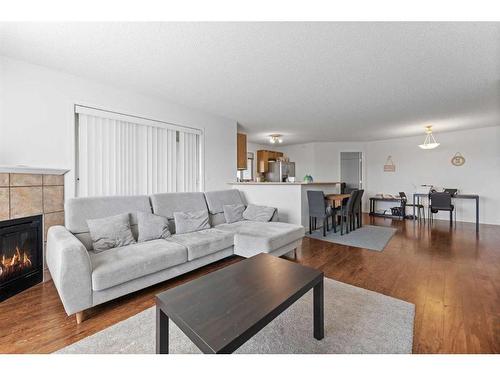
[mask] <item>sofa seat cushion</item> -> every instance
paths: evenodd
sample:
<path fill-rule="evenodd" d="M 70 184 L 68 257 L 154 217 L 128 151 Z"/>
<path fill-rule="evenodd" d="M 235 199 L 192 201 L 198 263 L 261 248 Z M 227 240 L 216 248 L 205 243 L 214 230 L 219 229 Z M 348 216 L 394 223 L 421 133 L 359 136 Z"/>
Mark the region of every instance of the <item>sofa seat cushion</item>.
<path fill-rule="evenodd" d="M 119 247 L 108 250 L 104 252 L 96 253 L 92 251 L 89 252 L 93 270 L 92 273 L 92 290 L 97 291 L 102 290 L 178 265 L 187 262 L 187 248 L 175 242 L 169 242 L 162 239 L 156 240 Z"/>
<path fill-rule="evenodd" d="M 303 226 L 293 224 L 278 222 L 267 222 L 245 221 L 241 221 L 229 224 L 219 224 L 216 228 L 223 231 L 227 231 L 235 234 L 234 244 L 236 255 L 240 252 L 264 252 L 268 253 L 273 251 L 292 242 L 304 238 L 305 230 Z"/>
<path fill-rule="evenodd" d="M 188 233 L 176 234 L 166 240 L 168 241 L 177 243 L 186 247 L 189 261 L 214 253 L 232 246 L 233 245 L 234 234 L 227 231 L 223 231 L 212 228 L 204 230 Z"/>

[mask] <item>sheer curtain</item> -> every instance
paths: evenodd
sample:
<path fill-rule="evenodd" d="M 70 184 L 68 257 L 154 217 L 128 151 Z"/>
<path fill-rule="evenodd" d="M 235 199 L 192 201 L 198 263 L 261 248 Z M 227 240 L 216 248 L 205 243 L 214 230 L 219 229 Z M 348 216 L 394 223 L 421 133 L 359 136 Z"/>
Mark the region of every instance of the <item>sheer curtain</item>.
<path fill-rule="evenodd" d="M 77 126 L 77 196 L 124 195 L 145 194 L 182 191 L 199 191 L 201 178 L 200 157 L 200 147 L 201 131 L 173 125 L 86 107 L 76 106 Z"/>

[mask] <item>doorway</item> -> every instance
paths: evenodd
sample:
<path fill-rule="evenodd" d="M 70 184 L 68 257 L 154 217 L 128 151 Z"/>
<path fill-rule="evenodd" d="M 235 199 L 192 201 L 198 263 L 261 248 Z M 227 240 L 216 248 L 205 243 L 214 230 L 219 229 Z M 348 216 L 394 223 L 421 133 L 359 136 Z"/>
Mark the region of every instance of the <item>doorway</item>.
<path fill-rule="evenodd" d="M 361 189 L 363 185 L 362 178 L 362 152 L 340 152 L 341 167 L 341 181 L 346 183 L 346 193 L 356 189 Z"/>

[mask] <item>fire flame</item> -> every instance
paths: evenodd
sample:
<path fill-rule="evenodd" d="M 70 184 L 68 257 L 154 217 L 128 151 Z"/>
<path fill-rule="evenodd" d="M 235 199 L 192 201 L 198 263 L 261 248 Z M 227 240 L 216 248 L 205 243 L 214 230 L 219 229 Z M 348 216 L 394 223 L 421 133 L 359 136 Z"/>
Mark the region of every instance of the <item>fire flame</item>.
<path fill-rule="evenodd" d="M 29 255 L 29 252 L 23 251 L 16 246 L 14 255 L 10 258 L 6 258 L 5 254 L 3 254 L 0 264 L 0 278 L 2 279 L 21 272 L 28 268 L 32 267 L 32 262 Z"/>

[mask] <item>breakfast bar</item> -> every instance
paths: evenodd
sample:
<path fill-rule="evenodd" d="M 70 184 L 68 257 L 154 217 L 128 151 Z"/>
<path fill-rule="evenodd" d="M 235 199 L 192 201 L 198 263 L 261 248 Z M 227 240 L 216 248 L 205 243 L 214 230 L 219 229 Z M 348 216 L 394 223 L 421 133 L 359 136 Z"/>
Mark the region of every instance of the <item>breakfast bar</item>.
<path fill-rule="evenodd" d="M 318 190 L 323 191 L 325 195 L 330 194 L 336 194 L 340 193 L 341 182 L 240 182 L 230 183 L 233 188 L 239 189 L 248 203 L 271 206 L 277 208 L 280 221 L 302 225 L 307 227 L 309 218 L 308 213 L 307 190 Z"/>

